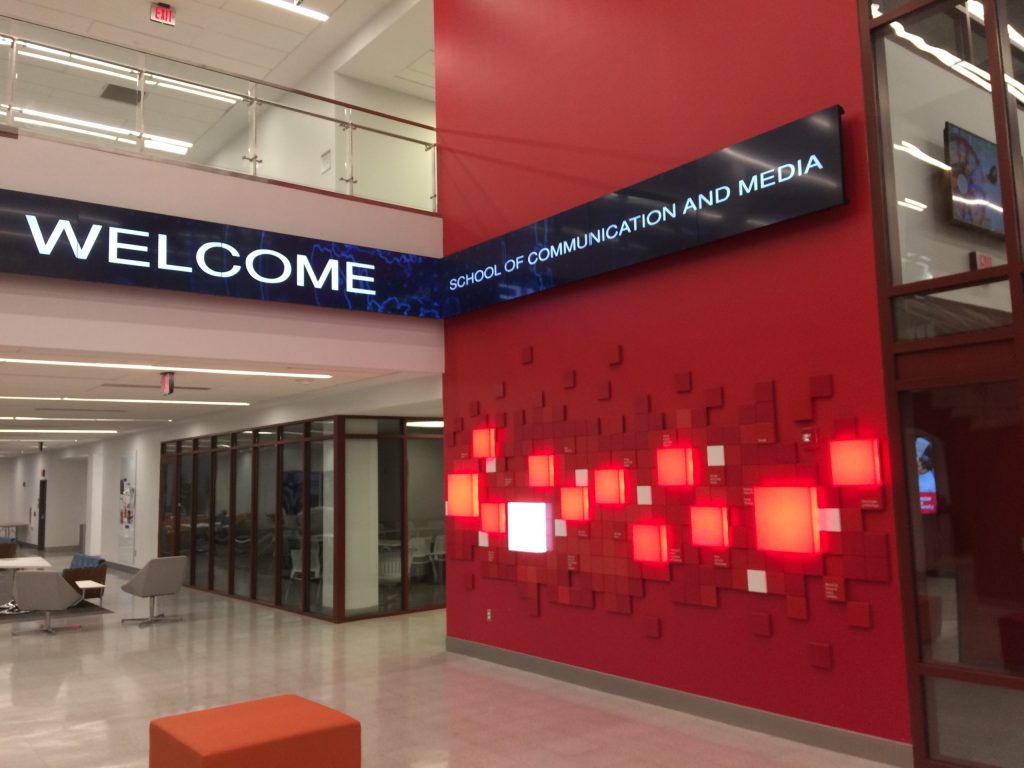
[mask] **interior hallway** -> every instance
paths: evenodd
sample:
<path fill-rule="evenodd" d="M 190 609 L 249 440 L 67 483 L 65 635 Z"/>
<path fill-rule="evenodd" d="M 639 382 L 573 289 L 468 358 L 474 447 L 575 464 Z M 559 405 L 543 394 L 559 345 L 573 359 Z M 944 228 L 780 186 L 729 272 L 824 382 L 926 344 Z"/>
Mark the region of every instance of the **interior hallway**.
<path fill-rule="evenodd" d="M 126 577 L 110 570 L 104 605 L 115 613 L 83 618 L 83 629 L 50 636 L 39 633 L 11 636 L 12 623 L 0 625 L 0 762 L 6 768 L 141 768 L 147 765 L 148 723 L 154 717 L 291 691 L 339 709 L 362 721 L 364 767 L 369 768 L 475 768 L 588 766 L 598 768 L 624 765 L 791 768 L 869 768 L 880 764 L 841 755 L 598 692 L 444 651 L 444 610 L 337 625 L 187 588 L 163 608 L 186 616 L 184 622 L 144 628 L 120 625 L 121 617 L 144 614 L 147 605 L 119 590 Z M 64 567 L 71 556 L 50 558 L 56 567 Z"/>

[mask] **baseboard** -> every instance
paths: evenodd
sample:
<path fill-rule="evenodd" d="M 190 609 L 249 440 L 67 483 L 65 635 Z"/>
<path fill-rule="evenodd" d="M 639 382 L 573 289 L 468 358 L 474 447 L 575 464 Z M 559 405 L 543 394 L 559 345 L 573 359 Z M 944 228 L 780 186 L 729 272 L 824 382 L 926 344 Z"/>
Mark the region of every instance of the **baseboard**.
<path fill-rule="evenodd" d="M 446 637 L 446 647 L 448 651 L 507 666 L 600 691 L 633 699 L 820 748 L 903 768 L 910 768 L 913 764 L 913 754 L 911 745 L 803 720 L 566 664 L 458 638 Z"/>
<path fill-rule="evenodd" d="M 140 570 L 138 567 L 107 561 L 107 565 L 108 569 L 115 570 L 129 574 L 135 574 Z"/>

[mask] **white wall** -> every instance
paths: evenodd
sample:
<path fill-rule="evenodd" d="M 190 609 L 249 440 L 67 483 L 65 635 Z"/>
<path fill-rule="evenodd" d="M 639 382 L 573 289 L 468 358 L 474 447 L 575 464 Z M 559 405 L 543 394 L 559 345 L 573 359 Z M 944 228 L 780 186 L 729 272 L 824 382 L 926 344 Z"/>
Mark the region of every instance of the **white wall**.
<path fill-rule="evenodd" d="M 0 460 L 0 523 L 28 522 L 24 520 L 13 506 L 13 489 L 12 480 L 13 462 L 8 460 Z"/>
<path fill-rule="evenodd" d="M 19 538 L 29 544 L 38 544 L 39 537 L 38 518 L 39 483 L 44 473 L 47 481 L 47 515 L 45 544 L 47 548 L 78 546 L 80 525 L 86 522 L 86 510 L 88 505 L 87 462 L 81 459 L 64 459 L 51 452 L 29 454 L 2 462 L 5 466 L 0 472 L 10 477 L 9 498 L 14 520 L 28 525 L 27 534 Z"/>

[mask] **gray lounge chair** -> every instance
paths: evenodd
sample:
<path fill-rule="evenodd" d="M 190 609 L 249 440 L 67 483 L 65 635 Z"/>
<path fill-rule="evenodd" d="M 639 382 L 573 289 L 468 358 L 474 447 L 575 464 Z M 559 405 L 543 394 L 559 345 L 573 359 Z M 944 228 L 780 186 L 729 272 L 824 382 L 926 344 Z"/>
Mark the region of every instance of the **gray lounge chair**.
<path fill-rule="evenodd" d="M 15 574 L 14 583 L 14 600 L 21 611 L 43 611 L 45 615 L 44 623 L 39 630 L 53 635 L 59 630 L 79 629 L 81 625 L 70 625 L 56 628 L 52 626 L 52 612 L 66 610 L 80 602 L 83 598 L 81 594 L 68 584 L 61 573 L 54 571 L 20 571 Z"/>
<path fill-rule="evenodd" d="M 155 603 L 156 597 L 176 594 L 184 584 L 188 568 L 188 559 L 185 555 L 152 559 L 142 569 L 123 585 L 122 589 L 132 595 L 149 599 L 149 617 L 122 619 L 122 623 L 139 622 L 141 627 L 161 621 L 181 621 L 181 616 L 155 614 Z"/>

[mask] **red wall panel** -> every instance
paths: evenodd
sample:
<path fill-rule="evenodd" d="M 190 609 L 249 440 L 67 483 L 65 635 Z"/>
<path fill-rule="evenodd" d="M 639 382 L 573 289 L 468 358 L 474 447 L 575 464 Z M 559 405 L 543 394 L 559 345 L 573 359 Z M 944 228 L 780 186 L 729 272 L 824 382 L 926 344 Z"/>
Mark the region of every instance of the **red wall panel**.
<path fill-rule="evenodd" d="M 884 404 L 855 0 L 704 3 L 664 0 L 617 3 L 587 0 L 446 0 L 435 5 L 440 198 L 447 252 L 477 243 L 835 103 L 843 105 L 848 205 L 634 268 L 446 321 L 445 417 L 449 433 L 448 468 L 463 460 L 471 429 L 490 422 L 504 428 L 502 486 L 488 474 L 483 501 L 549 500 L 543 489 L 517 490 L 525 434 L 534 449 L 576 452 L 587 420 L 623 424 L 630 441 L 658 418 L 674 423 L 680 410 L 706 413 L 707 424 L 694 431 L 709 445 L 722 436 L 731 457 L 741 454 L 737 434 L 757 409 L 767 410 L 751 440 L 768 440 L 783 474 L 789 462 L 812 468 L 827 461 L 799 447 L 803 429 L 820 431 L 820 452 L 856 418 L 858 435 L 885 441 Z M 834 556 L 822 572 L 793 580 L 807 595 L 765 594 L 701 587 L 704 603 L 675 599 L 686 566 L 657 566 L 665 572 L 643 572 L 641 594 L 594 603 L 579 587 L 578 571 L 562 586 L 538 586 L 534 566 L 518 562 L 494 542 L 485 555 L 468 544 L 448 565 L 448 634 L 882 737 L 910 741 L 899 598 L 894 576 L 862 580 L 864 556 L 837 596 Z M 892 563 L 892 514 L 881 510 L 843 510 L 843 519 L 881 537 Z M 714 479 L 700 460 L 696 483 L 744 484 L 730 477 L 745 462 L 733 461 Z M 815 397 L 812 381 L 831 383 L 830 397 Z M 745 505 L 733 498 L 729 509 L 742 521 Z M 773 381 L 771 402 L 756 392 Z M 650 417 L 638 418 L 638 402 L 649 404 Z M 583 449 L 564 469 L 582 463 Z"/>

